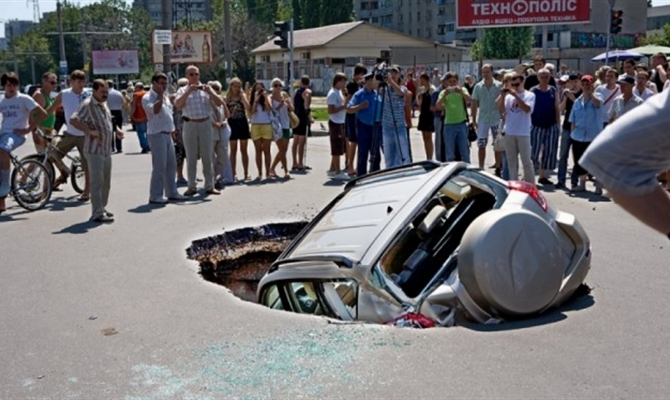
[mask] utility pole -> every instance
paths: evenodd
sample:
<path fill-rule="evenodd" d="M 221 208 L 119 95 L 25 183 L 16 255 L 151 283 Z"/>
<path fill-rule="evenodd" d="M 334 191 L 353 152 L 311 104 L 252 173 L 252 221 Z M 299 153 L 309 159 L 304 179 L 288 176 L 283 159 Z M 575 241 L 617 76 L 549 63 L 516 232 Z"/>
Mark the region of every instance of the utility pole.
<path fill-rule="evenodd" d="M 9 29 L 10 31 L 10 37 L 12 44 L 12 50 L 14 61 L 14 72 L 20 77 L 19 72 L 18 59 L 16 55 L 16 46 L 14 34 L 13 30 L 13 26 L 10 25 Z"/>
<path fill-rule="evenodd" d="M 162 0 L 162 21 L 163 29 L 171 31 L 172 27 L 171 19 L 170 14 L 169 0 Z M 164 43 L 163 48 L 163 72 L 168 76 L 171 69 L 171 56 L 170 45 Z"/>
<path fill-rule="evenodd" d="M 232 29 L 230 15 L 230 4 L 231 0 L 224 0 L 224 41 L 226 68 L 226 80 L 231 79 L 233 75 L 232 52 Z"/>
<path fill-rule="evenodd" d="M 289 82 L 290 88 L 293 88 L 294 76 L 295 76 L 294 71 L 294 19 L 292 16 L 289 22 L 290 31 L 289 36 L 290 50 L 289 63 L 290 61 L 289 70 Z"/>
<path fill-rule="evenodd" d="M 60 0 L 57 3 L 57 12 L 58 26 L 59 42 L 60 56 L 59 71 L 62 79 L 66 76 L 68 72 L 66 55 L 65 51 L 65 47 L 63 29 L 62 10 L 62 6 Z"/>
<path fill-rule="evenodd" d="M 89 75 L 87 65 L 87 56 L 86 33 L 86 24 L 84 18 L 84 12 L 82 7 L 81 18 L 82 16 L 81 29 L 81 34 L 82 54 L 83 68 L 87 76 Z"/>

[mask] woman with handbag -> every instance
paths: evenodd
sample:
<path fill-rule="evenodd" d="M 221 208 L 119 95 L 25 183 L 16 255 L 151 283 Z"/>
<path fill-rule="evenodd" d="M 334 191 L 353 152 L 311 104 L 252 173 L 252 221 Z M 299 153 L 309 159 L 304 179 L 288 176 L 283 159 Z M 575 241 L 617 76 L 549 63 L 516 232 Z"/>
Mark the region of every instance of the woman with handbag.
<path fill-rule="evenodd" d="M 287 153 L 289 142 L 292 136 L 290 112 L 293 112 L 293 106 L 291 102 L 290 97 L 287 93 L 282 90 L 284 84 L 278 77 L 271 81 L 272 91 L 271 98 L 273 111 L 281 124 L 282 136 L 276 142 L 278 151 L 270 168 L 269 177 L 274 178 L 278 177 L 275 171 L 276 166 L 281 163 L 284 173 L 284 179 L 288 181 L 291 177 L 287 165 Z"/>
<path fill-rule="evenodd" d="M 264 85 L 260 82 L 256 82 L 252 88 L 250 97 L 251 109 L 251 130 L 250 135 L 255 147 L 256 159 L 256 164 L 258 172 L 257 181 L 263 180 L 263 171 L 262 166 L 265 165 L 265 176 L 270 177 L 271 153 L 271 143 L 273 139 L 273 131 L 272 124 L 273 116 L 272 103 L 270 98 L 267 94 Z"/>

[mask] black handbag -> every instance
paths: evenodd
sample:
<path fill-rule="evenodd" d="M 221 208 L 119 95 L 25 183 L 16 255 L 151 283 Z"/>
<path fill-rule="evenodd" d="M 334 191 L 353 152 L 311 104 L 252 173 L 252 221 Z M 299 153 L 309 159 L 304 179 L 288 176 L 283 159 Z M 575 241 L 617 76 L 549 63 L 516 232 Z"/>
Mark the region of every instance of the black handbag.
<path fill-rule="evenodd" d="M 465 98 L 463 98 L 463 105 L 466 117 L 466 121 L 468 129 L 468 135 L 467 135 L 469 142 L 475 142 L 478 138 L 477 132 L 474 125 L 470 122 L 470 118 L 467 109 Z"/>

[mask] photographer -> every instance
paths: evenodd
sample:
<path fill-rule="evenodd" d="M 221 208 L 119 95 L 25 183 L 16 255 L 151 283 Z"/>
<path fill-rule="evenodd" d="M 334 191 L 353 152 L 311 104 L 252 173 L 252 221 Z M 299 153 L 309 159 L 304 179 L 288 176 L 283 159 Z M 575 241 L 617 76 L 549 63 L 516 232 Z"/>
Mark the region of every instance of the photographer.
<path fill-rule="evenodd" d="M 379 95 L 383 97 L 382 102 L 384 105 L 382 112 L 382 138 L 386 169 L 410 163 L 409 144 L 408 138 L 406 134 L 407 126 L 405 120 L 405 108 L 411 105 L 411 99 L 407 94 L 408 89 L 404 86 L 400 86 L 400 71 L 398 66 L 391 66 L 384 78 L 384 83 L 387 85 L 382 85 L 380 89 L 385 90 Z"/>
<path fill-rule="evenodd" d="M 440 93 L 436 107 L 439 111 L 445 111 L 443 134 L 443 140 L 446 153 L 446 161 L 456 161 L 456 149 L 465 163 L 470 163 L 470 152 L 468 138 L 468 129 L 467 125 L 468 115 L 466 109 L 466 105 L 471 99 L 466 89 L 462 87 L 458 86 L 458 74 L 454 72 L 447 72 L 442 80 L 447 82 L 445 89 Z"/>

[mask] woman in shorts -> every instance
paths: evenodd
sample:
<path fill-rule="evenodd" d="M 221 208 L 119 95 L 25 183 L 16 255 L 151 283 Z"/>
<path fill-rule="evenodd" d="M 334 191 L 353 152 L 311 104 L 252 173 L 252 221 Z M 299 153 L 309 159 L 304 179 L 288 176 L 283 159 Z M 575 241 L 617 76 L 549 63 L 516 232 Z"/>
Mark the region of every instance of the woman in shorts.
<path fill-rule="evenodd" d="M 269 95 L 268 95 L 264 86 L 261 82 L 256 82 L 252 88 L 250 97 L 251 109 L 251 128 L 250 135 L 255 147 L 256 159 L 256 164 L 258 172 L 257 180 L 263 179 L 263 171 L 262 166 L 265 165 L 265 177 L 270 177 L 271 153 L 271 144 L 273 137 L 272 124 L 271 126 L 272 116 L 272 103 Z"/>
<path fill-rule="evenodd" d="M 289 142 L 292 136 L 290 124 L 289 112 L 293 110 L 293 106 L 289 95 L 282 90 L 284 84 L 278 77 L 271 81 L 272 91 L 271 98 L 272 102 L 272 106 L 282 126 L 282 137 L 276 141 L 278 150 L 270 169 L 269 177 L 274 178 L 278 177 L 275 171 L 276 166 L 281 163 L 284 173 L 284 179 L 289 180 L 290 176 L 287 164 L 287 153 Z"/>
<path fill-rule="evenodd" d="M 247 114 L 250 110 L 250 105 L 247 97 L 242 88 L 242 81 L 238 78 L 233 78 L 230 83 L 225 99 L 226 106 L 228 107 L 230 114 L 228 122 L 231 132 L 230 140 L 229 144 L 230 148 L 230 160 L 232 167 L 233 179 L 237 181 L 236 170 L 238 146 L 240 151 L 244 173 L 244 180 L 249 180 L 250 178 L 248 170 L 249 166 L 248 143 L 250 137 L 249 122 L 247 118 Z"/>

